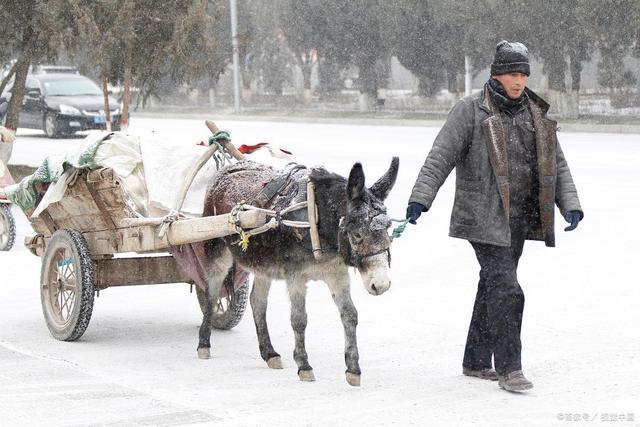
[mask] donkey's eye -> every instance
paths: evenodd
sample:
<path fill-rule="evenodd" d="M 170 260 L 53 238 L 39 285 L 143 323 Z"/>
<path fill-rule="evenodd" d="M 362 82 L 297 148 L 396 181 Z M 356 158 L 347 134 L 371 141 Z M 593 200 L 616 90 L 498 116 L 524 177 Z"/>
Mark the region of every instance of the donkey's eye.
<path fill-rule="evenodd" d="M 363 238 L 361 233 L 357 232 L 352 232 L 350 234 L 352 238 L 355 242 L 359 242 L 362 241 Z"/>

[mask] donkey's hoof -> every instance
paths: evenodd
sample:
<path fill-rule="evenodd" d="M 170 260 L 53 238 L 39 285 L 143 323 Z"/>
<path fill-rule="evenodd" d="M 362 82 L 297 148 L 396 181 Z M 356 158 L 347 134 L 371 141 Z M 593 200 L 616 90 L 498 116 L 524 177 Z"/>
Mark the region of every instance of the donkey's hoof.
<path fill-rule="evenodd" d="M 313 371 L 314 370 L 301 370 L 298 372 L 299 378 L 302 381 L 308 382 L 312 382 L 315 381 L 315 377 Z"/>
<path fill-rule="evenodd" d="M 361 384 L 361 375 L 348 372 L 346 372 L 346 380 L 349 385 L 354 386 L 360 386 Z"/>
<path fill-rule="evenodd" d="M 275 356 L 270 358 L 269 358 L 266 363 L 270 369 L 283 369 L 282 361 L 280 356 Z"/>
<path fill-rule="evenodd" d="M 202 347 L 197 350 L 198 358 L 201 359 L 209 359 L 210 357 L 210 348 L 208 347 Z"/>

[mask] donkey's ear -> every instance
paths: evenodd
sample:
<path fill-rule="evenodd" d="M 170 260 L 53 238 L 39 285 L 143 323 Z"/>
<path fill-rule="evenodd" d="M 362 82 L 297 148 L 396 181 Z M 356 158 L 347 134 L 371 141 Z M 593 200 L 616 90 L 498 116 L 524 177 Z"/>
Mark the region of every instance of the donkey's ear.
<path fill-rule="evenodd" d="M 399 157 L 393 157 L 391 164 L 388 170 L 370 189 L 370 190 L 374 196 L 381 200 L 385 200 L 395 183 L 397 177 L 399 166 Z"/>
<path fill-rule="evenodd" d="M 362 200 L 364 195 L 365 189 L 365 178 L 361 163 L 355 163 L 351 170 L 348 180 L 347 189 L 348 200 L 352 203 L 357 202 Z"/>

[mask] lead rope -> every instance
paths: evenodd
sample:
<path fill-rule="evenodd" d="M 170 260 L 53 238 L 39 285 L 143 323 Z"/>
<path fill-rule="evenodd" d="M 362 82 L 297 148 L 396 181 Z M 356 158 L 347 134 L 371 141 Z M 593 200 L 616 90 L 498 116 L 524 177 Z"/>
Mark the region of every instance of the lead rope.
<path fill-rule="evenodd" d="M 391 240 L 401 237 L 402 233 L 404 232 L 406 227 L 409 222 L 409 220 L 408 219 L 402 220 L 395 219 L 391 219 L 392 222 L 397 222 L 401 224 L 399 225 L 393 229 L 391 236 L 390 235 Z"/>
<path fill-rule="evenodd" d="M 222 140 L 231 141 L 230 132 L 222 130 L 217 132 L 208 138 L 208 142 L 209 146 L 214 145 L 218 146 L 218 150 L 214 153 L 213 158 L 216 164 L 216 169 L 218 170 L 232 159 L 232 155 L 228 152 L 220 142 Z"/>

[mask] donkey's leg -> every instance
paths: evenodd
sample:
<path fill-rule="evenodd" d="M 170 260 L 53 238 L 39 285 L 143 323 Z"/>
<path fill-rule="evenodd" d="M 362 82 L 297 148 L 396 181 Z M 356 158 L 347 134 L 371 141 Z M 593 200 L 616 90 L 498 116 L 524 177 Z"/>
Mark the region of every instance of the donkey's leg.
<path fill-rule="evenodd" d="M 206 359 L 210 358 L 210 350 L 211 322 L 211 318 L 213 314 L 213 303 L 218 297 L 223 285 L 224 280 L 233 264 L 233 259 L 229 250 L 220 245 L 217 252 L 219 255 L 211 259 L 206 279 L 207 283 L 207 305 L 199 331 L 199 341 L 197 351 L 199 359 Z"/>
<path fill-rule="evenodd" d="M 345 338 L 345 347 L 346 379 L 349 384 L 353 386 L 359 386 L 361 373 L 359 365 L 359 357 L 357 345 L 356 330 L 358 319 L 358 314 L 350 295 L 350 290 L 348 273 L 345 268 L 344 271 L 337 272 L 324 279 L 328 285 L 334 301 L 339 311 L 344 330 Z"/>
<path fill-rule="evenodd" d="M 267 326 L 266 315 L 268 301 L 268 297 L 271 284 L 271 280 L 263 276 L 255 275 L 253 287 L 250 296 L 250 300 L 259 346 L 261 357 L 266 361 L 269 368 L 276 369 L 282 369 L 282 364 L 280 356 L 274 349 L 271 342 Z"/>
<path fill-rule="evenodd" d="M 307 324 L 307 316 L 305 304 L 306 294 L 307 289 L 306 284 L 307 281 L 300 278 L 292 278 L 287 281 L 288 290 L 291 303 L 291 311 L 290 318 L 292 327 L 294 331 L 295 342 L 294 357 L 298 367 L 298 374 L 301 381 L 315 381 L 315 378 L 312 367 L 308 364 L 308 357 L 305 346 L 305 331 Z"/>

